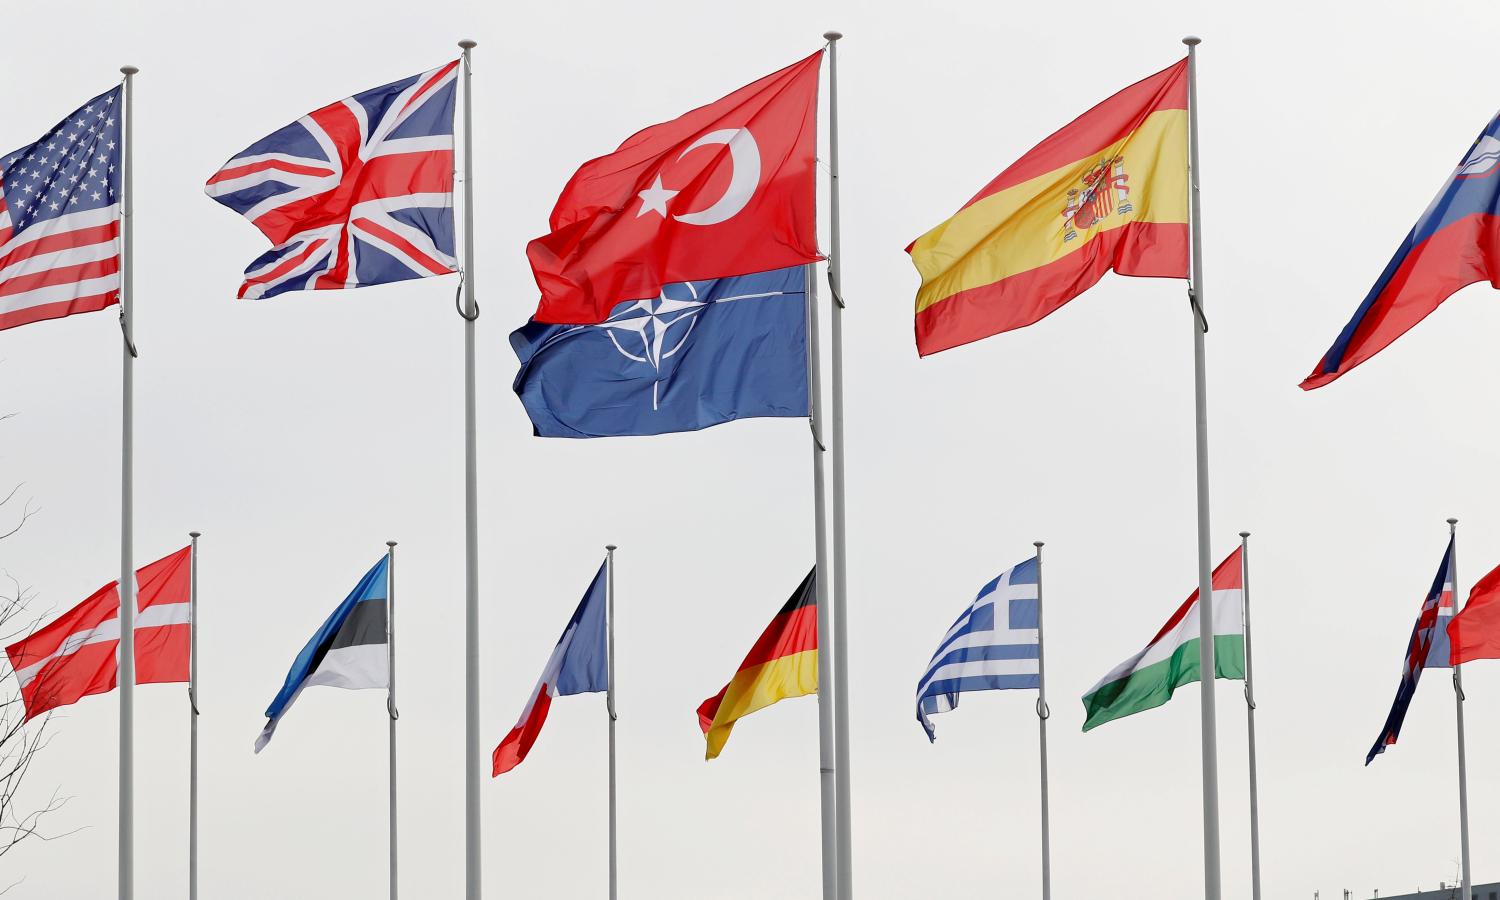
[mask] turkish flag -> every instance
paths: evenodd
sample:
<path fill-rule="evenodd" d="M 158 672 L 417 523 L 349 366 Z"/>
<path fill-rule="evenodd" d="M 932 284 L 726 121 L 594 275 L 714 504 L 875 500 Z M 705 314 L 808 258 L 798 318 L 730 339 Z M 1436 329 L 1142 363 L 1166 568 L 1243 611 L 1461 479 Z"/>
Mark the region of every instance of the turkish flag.
<path fill-rule="evenodd" d="M 656 297 L 665 284 L 749 274 L 817 261 L 815 186 L 817 87 L 822 56 L 820 52 L 672 121 L 648 127 L 626 140 L 614 153 L 584 163 L 564 188 L 550 219 L 551 232 L 530 242 L 526 251 L 542 296 L 534 319 L 551 324 L 594 324 L 605 321 L 617 303 Z"/>
<path fill-rule="evenodd" d="M 1500 658 L 1500 567 L 1497 567 L 1477 582 L 1472 589 L 1465 606 L 1447 626 L 1450 645 L 1450 665 L 1457 665 L 1479 659 Z"/>

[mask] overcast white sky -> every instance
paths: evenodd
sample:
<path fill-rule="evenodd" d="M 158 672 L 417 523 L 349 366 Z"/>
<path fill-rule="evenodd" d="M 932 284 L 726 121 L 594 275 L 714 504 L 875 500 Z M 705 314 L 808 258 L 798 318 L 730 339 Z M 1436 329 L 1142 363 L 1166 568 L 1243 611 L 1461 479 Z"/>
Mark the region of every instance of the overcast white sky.
<path fill-rule="evenodd" d="M 1037 727 L 1029 692 L 968 696 L 930 746 L 913 716 L 913 687 L 940 635 L 983 583 L 1045 541 L 1056 897 L 1201 897 L 1197 687 L 1160 709 L 1081 735 L 1081 692 L 1146 641 L 1195 584 L 1190 321 L 1181 283 L 1112 277 L 1040 325 L 919 362 L 910 336 L 915 273 L 902 249 L 1045 135 L 1115 90 L 1180 58 L 1182 34 L 1203 34 L 1201 82 L 1215 557 L 1253 530 L 1265 896 L 1407 891 L 1453 877 L 1458 854 L 1452 694 L 1444 672 L 1423 681 L 1399 744 L 1368 769 L 1361 763 L 1389 708 L 1412 622 L 1457 515 L 1461 590 L 1500 560 L 1500 482 L 1496 478 L 1500 308 L 1488 287 L 1472 287 L 1356 374 L 1308 396 L 1297 389 L 1495 106 L 1493 3 L 1035 3 L 328 3 L 69 3 L 64 22 L 38 20 L 52 5 L 23 0 L 6 19 L 27 24 L 7 43 L 0 145 L 22 145 L 137 64 L 137 553 L 144 564 L 202 532 L 202 895 L 216 899 L 379 897 L 385 889 L 385 722 L 378 692 L 309 691 L 259 758 L 251 744 L 294 653 L 391 540 L 399 540 L 403 886 L 408 897 L 459 897 L 462 883 L 462 331 L 450 279 L 235 303 L 241 269 L 266 246 L 253 227 L 201 195 L 201 182 L 237 149 L 328 101 L 438 65 L 475 37 L 485 752 L 510 726 L 608 542 L 617 542 L 622 896 L 630 898 L 813 898 L 818 890 L 816 705 L 787 702 L 742 723 L 720 760 L 705 764 L 693 709 L 718 688 L 812 561 L 809 441 L 804 421 L 761 420 L 671 437 L 570 442 L 535 439 L 509 384 L 517 366 L 505 340 L 537 299 L 523 252 L 573 169 L 643 126 L 670 118 L 806 55 L 840 27 L 846 261 L 850 605 L 856 889 L 864 899 L 1038 895 Z M 0 563 L 62 610 L 113 577 L 117 567 L 119 339 L 112 311 L 0 334 L 1 482 L 22 481 L 44 511 L 4 547 Z M 605 714 L 602 696 L 560 699 L 531 759 L 483 789 L 487 898 L 600 897 L 605 881 Z M 73 797 L 51 825 L 75 836 L 22 847 L 0 865 L 21 898 L 110 897 L 115 889 L 116 696 L 70 707 L 30 787 Z M 169 684 L 138 691 L 138 895 L 186 896 L 186 688 Z M 1500 880 L 1500 661 L 1466 672 L 1475 879 Z M 1244 708 L 1238 684 L 1219 685 L 1225 897 L 1249 898 Z"/>

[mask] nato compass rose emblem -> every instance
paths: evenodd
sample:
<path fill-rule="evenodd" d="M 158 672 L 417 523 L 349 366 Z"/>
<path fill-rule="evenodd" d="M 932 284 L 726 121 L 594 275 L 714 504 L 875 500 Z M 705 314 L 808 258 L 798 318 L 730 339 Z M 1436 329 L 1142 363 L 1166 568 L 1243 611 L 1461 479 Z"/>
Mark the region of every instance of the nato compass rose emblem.
<path fill-rule="evenodd" d="M 1089 229 L 1113 214 L 1127 215 L 1134 210 L 1128 198 L 1129 191 L 1128 178 L 1124 170 L 1123 156 L 1103 157 L 1084 174 L 1082 188 L 1070 188 L 1067 193 L 1067 204 L 1062 214 L 1064 218 L 1064 242 L 1072 241 L 1078 237 L 1077 229 Z"/>
<path fill-rule="evenodd" d="M 700 297 L 697 286 L 691 282 L 664 286 L 657 298 L 636 301 L 613 313 L 607 320 L 596 327 L 604 330 L 619 353 L 629 359 L 651 365 L 658 377 L 652 388 L 652 410 L 659 409 L 660 374 L 663 361 L 671 358 L 681 350 L 702 312 L 714 301 Z M 668 296 L 669 292 L 686 296 Z"/>

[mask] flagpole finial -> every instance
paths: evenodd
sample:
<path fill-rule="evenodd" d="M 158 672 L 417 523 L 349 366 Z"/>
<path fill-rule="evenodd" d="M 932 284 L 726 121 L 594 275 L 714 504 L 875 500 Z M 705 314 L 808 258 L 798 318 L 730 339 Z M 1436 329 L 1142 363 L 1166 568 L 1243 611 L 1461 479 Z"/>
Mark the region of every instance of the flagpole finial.
<path fill-rule="evenodd" d="M 470 39 L 463 39 L 458 42 L 459 47 L 465 50 L 470 50 L 477 46 L 477 42 Z"/>
<path fill-rule="evenodd" d="M 388 547 L 394 548 L 397 544 L 397 542 L 393 540 L 388 540 L 386 543 Z"/>
<path fill-rule="evenodd" d="M 1450 526 L 1456 525 L 1458 518 L 1451 517 L 1446 520 Z"/>
<path fill-rule="evenodd" d="M 1036 548 L 1041 549 L 1044 545 L 1044 541 L 1034 541 L 1033 544 Z"/>
<path fill-rule="evenodd" d="M 125 65 L 120 68 L 120 71 L 127 76 L 132 76 L 136 74 L 140 71 L 138 67 L 131 65 Z"/>
<path fill-rule="evenodd" d="M 611 544 L 607 544 L 605 550 L 612 552 L 617 549 L 617 545 Z"/>
<path fill-rule="evenodd" d="M 843 36 L 842 32 L 835 30 L 831 30 L 824 33 L 823 37 L 830 42 L 835 42 L 841 39 Z"/>
<path fill-rule="evenodd" d="M 1196 46 L 1202 42 L 1202 38 L 1195 35 L 1189 35 L 1182 38 L 1182 43 L 1190 47 Z"/>
<path fill-rule="evenodd" d="M 1238 534 L 1243 540 L 1249 537 L 1251 533 L 1247 531 L 1242 531 Z"/>
<path fill-rule="evenodd" d="M 201 536 L 201 532 L 197 531 L 191 531 L 189 534 L 191 538 L 196 539 Z"/>

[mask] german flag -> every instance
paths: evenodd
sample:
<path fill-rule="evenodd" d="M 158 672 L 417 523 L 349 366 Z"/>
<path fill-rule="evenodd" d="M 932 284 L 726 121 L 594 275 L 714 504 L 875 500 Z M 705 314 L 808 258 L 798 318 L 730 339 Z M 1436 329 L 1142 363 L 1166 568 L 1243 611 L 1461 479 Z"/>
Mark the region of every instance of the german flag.
<path fill-rule="evenodd" d="M 715 759 L 723 748 L 737 720 L 782 700 L 817 693 L 818 687 L 816 573 L 816 568 L 809 573 L 762 634 L 727 685 L 718 694 L 702 703 L 698 709 L 699 724 L 707 740 L 706 759 Z"/>
<path fill-rule="evenodd" d="M 1109 269 L 1123 275 L 1188 278 L 1188 90 L 1186 59 L 1115 94 L 1043 141 L 988 184 L 955 215 L 913 242 L 907 249 L 923 280 L 916 300 L 916 343 L 924 356 L 1037 322 L 1098 282 Z"/>

